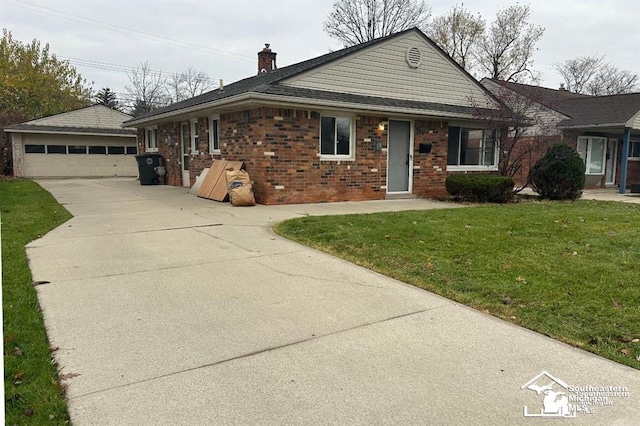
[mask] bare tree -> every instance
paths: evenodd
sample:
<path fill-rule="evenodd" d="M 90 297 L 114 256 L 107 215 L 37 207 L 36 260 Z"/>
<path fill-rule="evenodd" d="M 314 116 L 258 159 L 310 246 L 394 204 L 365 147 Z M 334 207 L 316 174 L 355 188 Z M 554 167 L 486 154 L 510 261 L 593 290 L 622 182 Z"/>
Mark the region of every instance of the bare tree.
<path fill-rule="evenodd" d="M 132 71 L 128 76 L 130 81 L 130 85 L 125 86 L 124 90 L 128 98 L 132 100 L 129 106 L 129 109 L 133 116 L 149 112 L 154 109 L 168 105 L 171 101 L 170 97 L 167 93 L 165 85 L 166 79 L 162 72 L 154 72 L 147 61 L 141 63 L 140 67 Z"/>
<path fill-rule="evenodd" d="M 585 93 L 587 84 L 595 75 L 603 63 L 603 58 L 596 56 L 585 56 L 567 60 L 562 63 L 558 63 L 554 64 L 554 69 L 564 78 L 566 89 L 575 93 Z"/>
<path fill-rule="evenodd" d="M 168 93 L 172 99 L 173 102 L 177 102 L 194 97 L 209 91 L 215 87 L 214 81 L 206 74 L 200 71 L 196 71 L 193 67 L 189 67 L 185 72 L 178 74 L 172 74 L 167 77 L 165 85 Z"/>
<path fill-rule="evenodd" d="M 330 13 L 324 23 L 324 29 L 331 37 L 340 41 L 346 46 L 356 45 L 414 27 L 425 29 L 430 15 L 430 8 L 424 0 L 336 0 Z"/>
<path fill-rule="evenodd" d="M 181 74 L 184 84 L 185 90 L 187 97 L 194 97 L 211 90 L 215 87 L 215 83 L 208 75 L 201 71 L 196 71 L 193 67 L 189 67 L 185 72 Z"/>
<path fill-rule="evenodd" d="M 564 80 L 568 90 L 575 93 L 595 95 L 611 95 L 625 93 L 629 93 L 637 90 L 638 75 L 633 74 L 629 71 L 620 69 L 609 63 L 604 63 L 604 57 L 595 55 L 579 57 L 555 64 L 554 67 Z"/>
<path fill-rule="evenodd" d="M 496 19 L 491 25 L 479 44 L 475 56 L 481 73 L 486 74 L 491 78 L 506 81 L 520 82 L 528 80 L 534 80 L 538 77 L 531 69 L 533 61 L 532 57 L 535 50 L 535 45 L 545 32 L 543 27 L 529 23 L 530 11 L 530 6 L 512 5 L 501 10 L 496 14 Z"/>
<path fill-rule="evenodd" d="M 485 29 L 485 22 L 479 14 L 475 16 L 462 5 L 460 6 L 456 5 L 445 15 L 435 18 L 429 26 L 427 33 L 432 40 L 459 64 L 468 71 L 472 68 L 473 52 L 476 48 L 484 33 Z"/>
<path fill-rule="evenodd" d="M 169 74 L 165 82 L 165 87 L 168 94 L 171 98 L 173 102 L 179 102 L 184 100 L 188 98 L 185 92 L 184 87 L 184 82 L 182 74 L 174 73 L 176 74 Z"/>
<path fill-rule="evenodd" d="M 550 100 L 541 98 L 535 93 L 523 93 L 508 89 L 499 83 L 493 83 L 487 86 L 498 101 L 490 108 L 485 104 L 472 101 L 474 109 L 474 116 L 482 122 L 486 128 L 498 131 L 499 135 L 499 161 L 498 174 L 513 178 L 516 183 L 515 192 L 519 192 L 530 184 L 530 172 L 533 166 L 553 142 L 557 140 L 557 120 L 547 113 L 547 108 L 553 107 Z"/>
<path fill-rule="evenodd" d="M 638 75 L 626 70 L 620 69 L 610 64 L 604 64 L 599 70 L 592 80 L 587 84 L 587 93 L 593 95 L 611 95 L 628 93 L 632 93 L 638 89 Z"/>

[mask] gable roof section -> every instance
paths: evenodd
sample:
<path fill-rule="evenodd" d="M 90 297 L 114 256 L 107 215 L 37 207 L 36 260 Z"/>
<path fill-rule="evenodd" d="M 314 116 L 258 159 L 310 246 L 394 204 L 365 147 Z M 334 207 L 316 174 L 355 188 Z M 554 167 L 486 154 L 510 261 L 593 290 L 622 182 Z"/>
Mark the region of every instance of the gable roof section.
<path fill-rule="evenodd" d="M 603 127 L 627 127 L 640 129 L 640 123 L 634 124 L 633 120 L 640 112 L 640 93 L 627 94 L 604 96 L 596 96 L 585 98 L 574 98 L 563 102 L 562 108 L 571 118 L 560 123 L 560 128 Z"/>
<path fill-rule="evenodd" d="M 398 108 L 419 110 L 420 101 L 410 100 L 405 103 L 400 99 L 393 97 L 359 95 L 326 90 L 308 89 L 297 87 L 287 87 L 286 80 L 303 73 L 334 62 L 351 55 L 394 38 L 413 32 L 417 34 L 433 46 L 439 53 L 447 58 L 459 72 L 466 76 L 477 89 L 491 98 L 492 96 L 487 90 L 441 50 L 418 29 L 414 28 L 405 31 L 339 50 L 298 63 L 247 78 L 225 86 L 223 90 L 217 89 L 189 99 L 160 108 L 125 122 L 124 125 L 134 126 L 187 112 L 195 111 L 208 108 L 224 102 L 232 102 L 242 97 L 266 98 L 276 96 L 286 98 L 297 98 L 309 101 L 329 99 L 333 102 L 356 104 L 386 106 L 393 104 Z M 433 111 L 437 112 L 441 111 L 457 115 L 469 115 L 473 114 L 473 108 L 460 106 L 453 108 L 449 105 L 436 103 L 428 103 Z"/>
<path fill-rule="evenodd" d="M 553 89 L 544 87 L 504 81 L 490 78 L 486 78 L 482 81 L 488 81 L 513 91 L 529 98 L 547 108 L 568 116 L 563 110 L 563 102 L 569 99 L 584 98 L 591 98 L 592 96 L 574 93 L 566 90 Z"/>
<path fill-rule="evenodd" d="M 103 105 L 97 104 L 67 112 L 25 122 L 17 125 L 9 126 L 4 129 L 5 132 L 22 133 L 46 133 L 69 134 L 92 134 L 122 136 L 126 136 L 135 135 L 135 130 L 131 129 L 123 129 L 122 124 L 125 120 L 133 118 L 129 115 Z"/>
<path fill-rule="evenodd" d="M 364 49 L 326 64 L 321 65 L 283 80 L 280 84 L 303 88 L 332 91 L 360 95 L 436 103 L 447 105 L 468 106 L 472 104 L 486 104 L 489 97 L 485 88 L 474 79 L 420 31 L 407 31 L 382 41 L 374 47 Z M 418 57 L 417 64 L 409 65 L 409 51 Z"/>
<path fill-rule="evenodd" d="M 502 81 L 493 79 L 487 79 L 492 82 L 529 97 L 535 101 L 568 117 L 559 123 L 560 128 L 626 127 L 640 129 L 640 93 L 636 93 L 602 96 L 594 96 L 574 93 L 564 90 L 559 90 L 542 87 Z"/>

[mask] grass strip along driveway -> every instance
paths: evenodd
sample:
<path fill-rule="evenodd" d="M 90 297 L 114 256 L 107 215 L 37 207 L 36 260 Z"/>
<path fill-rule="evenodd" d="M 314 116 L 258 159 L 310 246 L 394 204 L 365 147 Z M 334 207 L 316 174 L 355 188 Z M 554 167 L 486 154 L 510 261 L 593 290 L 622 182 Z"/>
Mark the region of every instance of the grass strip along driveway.
<path fill-rule="evenodd" d="M 640 369 L 640 213 L 640 205 L 608 202 L 579 201 L 575 202 L 525 202 L 517 204 L 482 206 L 460 209 L 299 218 L 279 223 L 275 229 L 278 234 L 338 256 L 365 267 L 414 285 L 626 365 Z"/>
<path fill-rule="evenodd" d="M 51 195 L 31 180 L 0 180 L 0 211 L 2 223 L 2 279 L 4 326 L 5 410 L 6 424 L 65 424 L 68 418 L 63 388 L 60 384 L 55 365 L 51 362 L 52 356 L 37 299 L 37 295 L 29 268 L 24 246 L 72 217 L 70 213 L 55 201 Z"/>

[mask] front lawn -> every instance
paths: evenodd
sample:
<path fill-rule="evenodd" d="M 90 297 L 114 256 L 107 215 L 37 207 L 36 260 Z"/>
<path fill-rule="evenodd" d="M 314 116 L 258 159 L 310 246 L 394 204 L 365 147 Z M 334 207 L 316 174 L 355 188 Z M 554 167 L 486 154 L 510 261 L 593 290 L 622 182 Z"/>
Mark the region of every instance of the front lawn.
<path fill-rule="evenodd" d="M 640 232 L 640 205 L 608 202 L 581 201 L 577 202 L 530 202 L 507 205 L 495 205 L 458 209 L 301 218 L 283 222 L 274 228 L 278 234 L 322 250 L 387 275 L 624 364 L 640 369 Z"/>
<path fill-rule="evenodd" d="M 5 424 L 66 424 L 68 417 L 63 388 L 59 383 L 56 367 L 52 362 L 51 352 L 24 248 L 27 243 L 43 235 L 71 217 L 68 211 L 58 204 L 51 195 L 34 182 L 25 180 L 0 180 L 0 207 L 2 250 L 2 279 L 4 326 L 4 354 Z"/>

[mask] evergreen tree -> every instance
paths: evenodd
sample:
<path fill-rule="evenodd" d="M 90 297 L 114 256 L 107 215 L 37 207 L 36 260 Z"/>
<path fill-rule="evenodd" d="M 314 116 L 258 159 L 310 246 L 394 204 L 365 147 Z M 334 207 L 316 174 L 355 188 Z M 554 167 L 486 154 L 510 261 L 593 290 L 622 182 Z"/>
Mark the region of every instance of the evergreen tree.
<path fill-rule="evenodd" d="M 97 93 L 95 97 L 95 101 L 97 104 L 101 104 L 114 109 L 119 110 L 120 108 L 119 102 L 118 102 L 116 93 L 112 91 L 109 87 L 104 87 Z"/>

